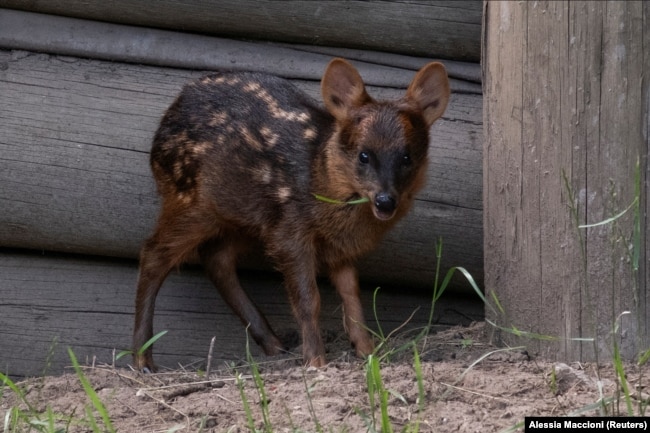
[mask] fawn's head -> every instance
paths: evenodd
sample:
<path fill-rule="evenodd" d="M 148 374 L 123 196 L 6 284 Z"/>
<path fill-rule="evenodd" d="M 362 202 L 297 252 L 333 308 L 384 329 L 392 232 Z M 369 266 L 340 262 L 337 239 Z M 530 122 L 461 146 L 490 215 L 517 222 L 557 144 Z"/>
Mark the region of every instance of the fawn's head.
<path fill-rule="evenodd" d="M 389 220 L 395 215 L 403 198 L 409 198 L 423 186 L 429 141 L 429 127 L 445 112 L 450 92 L 446 70 L 441 63 L 430 63 L 419 70 L 402 98 L 392 102 L 377 102 L 369 96 L 360 75 L 352 65 L 341 59 L 333 59 L 328 66 L 321 82 L 322 95 L 326 107 L 336 120 L 336 130 L 334 138 L 328 145 L 328 170 L 340 193 L 369 199 L 374 216 L 380 220 Z"/>

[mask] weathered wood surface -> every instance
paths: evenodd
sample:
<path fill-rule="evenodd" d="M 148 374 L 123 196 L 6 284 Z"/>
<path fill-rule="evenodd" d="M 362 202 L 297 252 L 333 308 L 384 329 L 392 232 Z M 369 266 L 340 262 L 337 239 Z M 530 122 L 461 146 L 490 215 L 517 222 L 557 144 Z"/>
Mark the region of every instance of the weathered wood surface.
<path fill-rule="evenodd" d="M 240 70 L 264 72 L 294 79 L 319 80 L 326 65 L 332 57 L 340 56 L 359 61 L 358 66 L 367 83 L 375 86 L 400 88 L 412 78 L 413 74 L 429 60 L 423 58 L 361 50 L 271 43 L 256 43 L 167 31 L 106 23 L 4 9 L 0 9 L 0 47 L 5 48 L 131 63 L 201 70 Z M 481 94 L 480 77 L 480 68 L 478 64 L 450 60 L 444 62 L 451 79 L 451 84 L 453 92 Z"/>
<path fill-rule="evenodd" d="M 415 2 L 402 0 L 382 1 L 348 1 L 344 2 L 322 1 L 260 0 L 222 0 L 217 3 L 207 0 L 182 1 L 160 0 L 153 4 L 136 0 L 116 0 L 109 2 L 97 0 L 0 0 L 0 6 L 30 11 L 148 27 L 153 27 L 224 36 L 376 50 L 407 54 L 478 62 L 480 58 L 481 2 L 477 0 L 460 2 L 452 1 Z"/>
<path fill-rule="evenodd" d="M 486 2 L 484 123 L 486 128 L 484 164 L 485 289 L 497 294 L 506 315 L 489 314 L 499 325 L 559 338 L 555 341 L 520 339 L 509 333 L 501 333 L 507 344 L 527 344 L 531 351 L 562 360 L 592 360 L 597 355 L 611 359 L 614 336 L 625 357 L 634 358 L 650 344 L 647 243 L 648 238 L 647 187 L 650 109 L 650 88 L 645 75 L 650 69 L 650 6 L 644 2 Z M 614 222 L 589 228 L 578 228 L 578 224 L 591 224 L 606 220 L 634 204 L 638 187 L 640 203 Z M 635 235 L 635 215 L 639 216 L 639 233 Z M 574 338 L 595 338 L 595 342 L 579 341 Z M 638 160 L 641 165 L 636 178 Z"/>
<path fill-rule="evenodd" d="M 156 216 L 158 202 L 148 164 L 150 141 L 161 115 L 185 82 L 202 72 L 167 68 L 141 66 L 14 51 L 1 51 L 0 56 L 0 117 L 4 120 L 0 129 L 0 210 L 0 246 L 5 246 L 135 258 L 142 241 L 151 231 Z M 481 97 L 473 94 L 454 94 L 446 114 L 432 129 L 431 164 L 428 187 L 418 198 L 414 211 L 390 235 L 376 253 L 361 262 L 362 277 L 384 282 L 401 282 L 407 285 L 430 287 L 434 277 L 436 238 L 443 237 L 445 245 L 443 266 L 464 265 L 481 282 L 482 275 L 481 128 Z M 318 82 L 295 80 L 297 85 L 318 99 Z M 390 98 L 404 90 L 384 88 L 370 88 L 372 94 Z"/>
<path fill-rule="evenodd" d="M 130 347 L 131 339 L 137 265 L 133 260 L 107 260 L 52 254 L 32 254 L 0 249 L 0 291 L 2 298 L 0 305 L 0 372 L 14 376 L 37 376 L 61 373 L 70 363 L 66 347 L 72 347 L 80 361 L 91 363 L 94 355 L 98 363 L 111 363 L 114 349 L 119 351 Z M 223 368 L 223 362 L 245 360 L 245 329 L 225 304 L 200 270 L 188 268 L 171 274 L 161 290 L 157 303 L 154 329 L 170 331 L 155 347 L 156 361 L 160 366 L 175 368 L 192 364 L 197 367 L 204 365 L 211 337 L 217 336 L 213 364 Z M 293 333 L 297 330 L 281 282 L 274 274 L 242 273 L 242 284 L 264 312 L 276 331 Z M 377 311 L 384 332 L 389 332 L 404 323 L 416 309 L 416 313 L 403 331 L 412 330 L 425 324 L 429 314 L 430 296 L 382 288 L 377 297 Z M 436 330 L 447 325 L 467 324 L 482 317 L 482 305 L 475 301 L 442 297 L 436 306 L 435 315 Z M 322 329 L 337 336 L 343 333 L 339 300 L 333 289 L 326 284 L 321 284 L 322 304 Z M 369 327 L 376 329 L 372 313 L 372 286 L 362 292 Z M 123 366 L 132 361 L 127 357 L 117 363 Z M 330 359 L 336 359 L 343 354 L 329 353 Z M 260 352 L 253 343 L 250 347 L 255 355 Z"/>

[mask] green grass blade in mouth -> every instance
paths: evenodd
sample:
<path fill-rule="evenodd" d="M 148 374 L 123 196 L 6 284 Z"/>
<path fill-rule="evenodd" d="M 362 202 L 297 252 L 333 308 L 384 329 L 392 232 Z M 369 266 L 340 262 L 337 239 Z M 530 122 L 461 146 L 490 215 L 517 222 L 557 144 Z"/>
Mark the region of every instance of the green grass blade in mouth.
<path fill-rule="evenodd" d="M 341 204 L 354 205 L 369 202 L 369 198 L 361 198 L 353 200 L 347 201 L 341 201 L 333 199 L 314 193 L 313 192 L 313 196 L 317 199 L 324 202 L 332 204 Z"/>

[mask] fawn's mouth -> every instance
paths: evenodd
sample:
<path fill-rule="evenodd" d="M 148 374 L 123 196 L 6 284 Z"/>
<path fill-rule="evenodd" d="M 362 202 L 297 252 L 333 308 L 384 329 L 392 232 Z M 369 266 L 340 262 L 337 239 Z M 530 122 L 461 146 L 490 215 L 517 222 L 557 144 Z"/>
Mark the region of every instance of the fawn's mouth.
<path fill-rule="evenodd" d="M 389 212 L 381 211 L 379 210 L 375 207 L 373 207 L 373 213 L 376 218 L 382 221 L 387 221 L 391 219 L 392 219 L 396 212 L 395 211 Z"/>

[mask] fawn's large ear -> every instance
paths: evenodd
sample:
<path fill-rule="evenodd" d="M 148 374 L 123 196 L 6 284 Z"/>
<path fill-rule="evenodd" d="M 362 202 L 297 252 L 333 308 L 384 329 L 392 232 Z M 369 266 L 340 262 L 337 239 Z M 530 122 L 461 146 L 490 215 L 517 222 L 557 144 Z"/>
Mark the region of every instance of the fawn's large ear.
<path fill-rule="evenodd" d="M 334 58 L 328 65 L 324 73 L 321 83 L 321 91 L 324 103 L 327 109 L 336 119 L 341 120 L 347 117 L 351 108 L 358 107 L 371 100 L 365 89 L 365 86 L 361 77 L 357 70 L 348 62 L 340 58 Z"/>
<path fill-rule="evenodd" d="M 449 81 L 445 67 L 440 62 L 432 62 L 420 69 L 407 89 L 406 98 L 416 103 L 422 112 L 427 125 L 430 126 L 444 113 L 449 99 L 450 93 Z"/>

